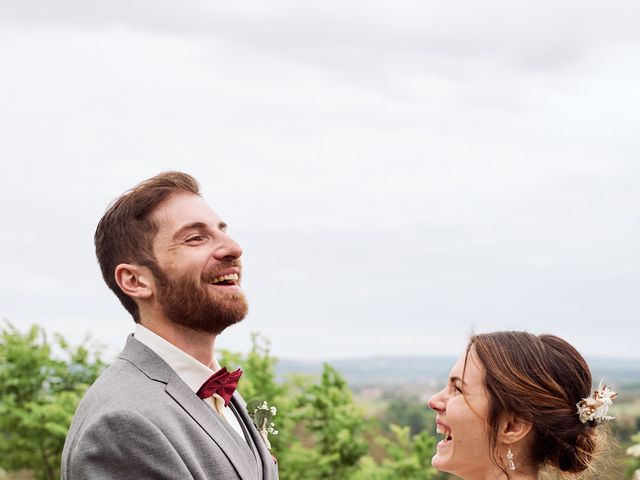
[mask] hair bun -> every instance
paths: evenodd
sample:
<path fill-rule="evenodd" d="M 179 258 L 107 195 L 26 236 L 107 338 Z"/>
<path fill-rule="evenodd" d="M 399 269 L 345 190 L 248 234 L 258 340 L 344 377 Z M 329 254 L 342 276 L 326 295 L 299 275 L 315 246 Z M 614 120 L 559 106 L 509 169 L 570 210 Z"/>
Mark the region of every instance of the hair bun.
<path fill-rule="evenodd" d="M 596 429 L 587 425 L 583 425 L 583 431 L 577 434 L 574 438 L 558 439 L 558 447 L 547 457 L 547 463 L 552 466 L 556 467 L 562 471 L 572 473 L 578 473 L 584 471 L 590 466 L 595 455 L 598 444 Z"/>

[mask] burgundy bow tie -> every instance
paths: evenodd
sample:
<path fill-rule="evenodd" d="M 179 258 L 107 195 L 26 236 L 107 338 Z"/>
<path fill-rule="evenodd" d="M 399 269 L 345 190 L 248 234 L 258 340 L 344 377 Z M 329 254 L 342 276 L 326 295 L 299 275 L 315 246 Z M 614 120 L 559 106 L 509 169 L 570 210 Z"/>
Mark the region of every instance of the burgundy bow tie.
<path fill-rule="evenodd" d="M 207 380 L 203 384 L 196 393 L 201 399 L 205 399 L 217 394 L 223 398 L 225 407 L 227 406 L 233 394 L 237 387 L 239 379 L 243 373 L 241 369 L 239 369 L 233 372 L 229 372 L 225 367 L 223 367 L 216 372 Z"/>

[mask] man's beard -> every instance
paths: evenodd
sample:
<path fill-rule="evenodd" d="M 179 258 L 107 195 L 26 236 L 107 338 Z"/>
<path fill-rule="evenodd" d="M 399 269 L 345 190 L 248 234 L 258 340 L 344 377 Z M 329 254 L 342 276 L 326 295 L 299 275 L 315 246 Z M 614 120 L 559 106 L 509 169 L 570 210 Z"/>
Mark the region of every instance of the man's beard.
<path fill-rule="evenodd" d="M 174 323 L 194 330 L 217 334 L 221 333 L 225 328 L 241 321 L 246 315 L 248 311 L 248 304 L 243 291 L 222 292 L 212 291 L 206 288 L 206 278 L 215 278 L 215 272 L 210 272 L 198 281 L 186 275 L 173 279 L 158 267 L 154 273 L 157 280 L 158 290 L 158 300 L 162 306 L 165 316 Z M 219 269 L 222 270 L 233 265 L 227 265 Z"/>

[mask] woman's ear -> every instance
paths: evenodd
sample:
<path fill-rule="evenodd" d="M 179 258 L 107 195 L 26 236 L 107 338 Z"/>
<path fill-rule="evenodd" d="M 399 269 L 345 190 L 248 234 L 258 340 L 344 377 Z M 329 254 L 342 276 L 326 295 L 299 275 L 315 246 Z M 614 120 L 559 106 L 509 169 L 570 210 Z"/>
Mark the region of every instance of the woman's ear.
<path fill-rule="evenodd" d="M 510 444 L 520 441 L 531 431 L 533 425 L 531 421 L 525 420 L 512 414 L 505 414 L 501 420 L 497 439 L 499 443 Z"/>
<path fill-rule="evenodd" d="M 119 264 L 115 270 L 115 281 L 123 292 L 127 295 L 135 299 L 147 299 L 151 297 L 154 291 L 153 276 L 147 268 L 132 264 Z"/>

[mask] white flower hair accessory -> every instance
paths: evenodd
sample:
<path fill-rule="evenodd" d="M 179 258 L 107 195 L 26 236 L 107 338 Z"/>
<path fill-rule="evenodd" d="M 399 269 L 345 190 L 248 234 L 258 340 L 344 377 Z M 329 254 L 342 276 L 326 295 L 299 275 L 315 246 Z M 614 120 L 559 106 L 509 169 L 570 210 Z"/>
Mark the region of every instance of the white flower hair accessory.
<path fill-rule="evenodd" d="M 586 423 L 590 421 L 594 421 L 598 424 L 604 421 L 609 421 L 615 418 L 607 415 L 609 407 L 613 405 L 613 400 L 617 397 L 617 393 L 605 385 L 601 381 L 597 389 L 588 397 L 583 399 L 576 405 L 579 418 L 582 423 Z"/>

